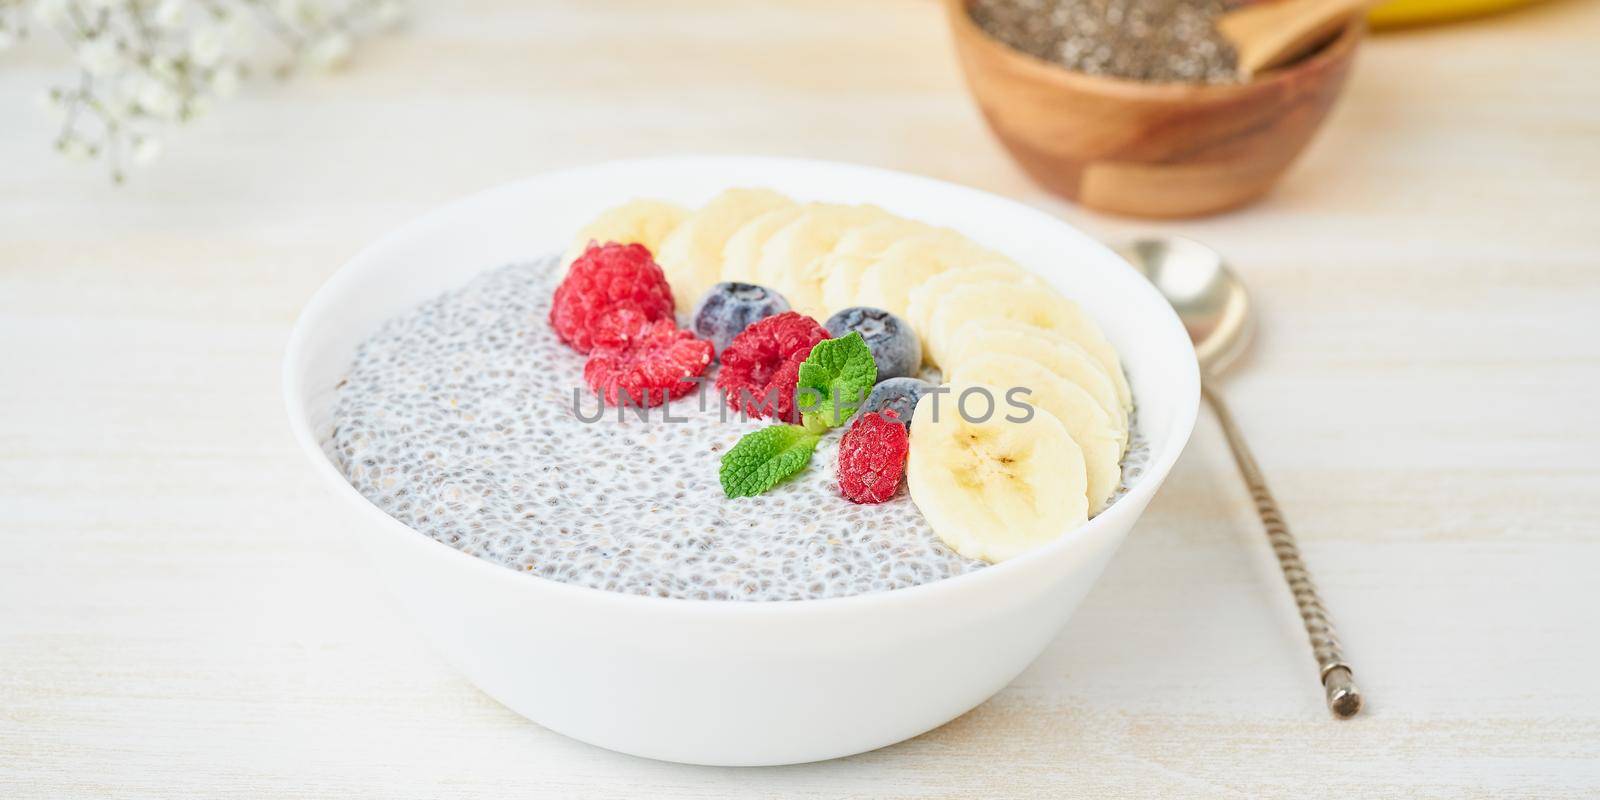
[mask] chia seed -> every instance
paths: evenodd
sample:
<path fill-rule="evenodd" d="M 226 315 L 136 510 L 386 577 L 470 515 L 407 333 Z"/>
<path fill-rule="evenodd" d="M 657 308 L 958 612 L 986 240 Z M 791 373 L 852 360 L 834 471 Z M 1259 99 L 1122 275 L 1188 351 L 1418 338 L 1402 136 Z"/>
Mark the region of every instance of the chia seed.
<path fill-rule="evenodd" d="M 804 473 L 755 498 L 726 499 L 717 480 L 720 455 L 742 435 L 769 424 L 727 412 L 713 391 L 669 403 L 672 423 L 655 407 L 644 422 L 632 411 L 592 420 L 596 403 L 591 393 L 574 409 L 574 387 L 582 387 L 583 356 L 561 343 L 546 321 L 553 291 L 562 274 L 556 258 L 496 268 L 389 321 L 359 347 L 346 379 L 336 387 L 333 434 L 324 445 L 351 485 L 390 516 L 432 539 L 504 567 L 557 581 L 636 595 L 713 600 L 764 601 L 838 597 L 915 586 L 985 567 L 946 548 L 925 522 L 905 491 L 882 505 L 856 505 L 841 497 L 834 480 L 838 430 L 826 436 Z M 1123 491 L 1139 479 L 1149 452 L 1135 432 L 1123 465 Z"/>
<path fill-rule="evenodd" d="M 1214 27 L 1215 19 L 1238 4 L 1232 0 L 976 0 L 971 7 L 971 17 L 989 35 L 1018 50 L 1078 72 L 1150 82 L 1223 84 L 1238 82 L 1236 52 Z"/>

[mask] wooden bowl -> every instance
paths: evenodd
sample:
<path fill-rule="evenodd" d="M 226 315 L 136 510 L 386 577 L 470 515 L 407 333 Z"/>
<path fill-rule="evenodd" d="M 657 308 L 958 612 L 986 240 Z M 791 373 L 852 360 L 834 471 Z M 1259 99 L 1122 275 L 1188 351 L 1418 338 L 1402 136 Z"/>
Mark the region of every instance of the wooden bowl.
<path fill-rule="evenodd" d="M 1047 189 L 1096 210 L 1146 217 L 1181 217 L 1212 213 L 1246 204 L 1267 192 L 1309 142 L 1340 93 L 1364 27 L 1357 21 L 1309 57 L 1244 84 L 1218 85 L 1147 83 L 1075 72 L 1011 48 L 980 29 L 968 12 L 969 0 L 945 0 L 958 57 L 971 90 L 990 127 L 1027 173 Z"/>

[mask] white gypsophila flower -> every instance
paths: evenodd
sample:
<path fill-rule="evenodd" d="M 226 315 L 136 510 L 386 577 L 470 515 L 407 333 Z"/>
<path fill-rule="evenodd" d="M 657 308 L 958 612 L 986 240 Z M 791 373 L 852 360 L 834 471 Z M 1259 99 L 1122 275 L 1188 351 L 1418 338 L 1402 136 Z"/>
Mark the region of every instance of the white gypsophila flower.
<path fill-rule="evenodd" d="M 161 80 L 148 78 L 141 82 L 137 95 L 138 106 L 146 113 L 156 118 L 169 119 L 176 117 L 181 107 L 181 99 L 177 93 Z"/>
<path fill-rule="evenodd" d="M 404 20 L 404 7 L 396 0 L 386 0 L 378 4 L 374 13 L 376 21 L 382 28 L 391 29 L 399 25 Z"/>
<path fill-rule="evenodd" d="M 53 109 L 63 104 L 63 98 L 61 92 L 56 89 L 51 88 L 41 90 L 37 93 L 35 98 L 38 106 L 43 109 Z"/>
<path fill-rule="evenodd" d="M 77 49 L 77 58 L 80 65 L 93 77 L 105 77 L 114 73 L 121 65 L 122 61 L 117 42 L 109 36 L 100 36 L 81 43 Z"/>
<path fill-rule="evenodd" d="M 145 79 L 143 74 L 135 72 L 126 72 L 108 82 L 103 99 L 104 103 L 121 116 L 131 116 L 139 111 L 138 95 Z"/>
<path fill-rule="evenodd" d="M 93 153 L 85 142 L 77 139 L 71 139 L 61 143 L 60 148 L 61 152 L 70 160 L 78 162 L 83 162 L 89 160 Z"/>
<path fill-rule="evenodd" d="M 231 14 L 220 21 L 220 26 L 224 40 L 224 46 L 229 52 L 240 53 L 246 53 L 252 51 L 256 45 L 257 28 L 248 18 L 240 14 Z"/>
<path fill-rule="evenodd" d="M 284 19 L 298 25 L 312 25 L 321 20 L 323 9 L 315 3 L 304 0 L 279 0 L 277 4 L 277 14 Z"/>
<path fill-rule="evenodd" d="M 313 67 L 326 70 L 336 69 L 344 63 L 348 57 L 352 44 L 350 38 L 342 33 L 331 33 L 312 44 L 305 52 L 305 60 Z"/>
<path fill-rule="evenodd" d="M 162 27 L 176 27 L 182 22 L 185 15 L 186 7 L 184 0 L 163 0 L 157 7 L 153 16 L 155 23 Z"/>
<path fill-rule="evenodd" d="M 68 22 L 69 5 L 68 0 L 36 0 L 33 9 L 34 19 L 43 26 L 52 27 Z"/>
<path fill-rule="evenodd" d="M 211 78 L 211 90 L 220 98 L 226 99 L 235 95 L 240 87 L 241 79 L 237 69 L 225 66 L 215 71 Z"/>
<path fill-rule="evenodd" d="M 136 139 L 132 142 L 131 157 L 135 164 L 146 165 L 158 158 L 162 151 L 162 142 L 154 137 L 144 136 Z"/>
<path fill-rule="evenodd" d="M 208 68 L 217 64 L 224 55 L 225 42 L 223 33 L 217 26 L 205 26 L 196 30 L 191 34 L 189 44 L 189 56 L 199 67 Z"/>
<path fill-rule="evenodd" d="M 179 71 L 174 60 L 165 56 L 157 55 L 150 59 L 147 66 L 151 73 L 169 82 L 176 82 L 179 78 Z"/>
<path fill-rule="evenodd" d="M 298 68 L 334 70 L 348 62 L 358 41 L 401 24 L 410 5 L 404 0 L 0 0 L 0 51 L 37 30 L 54 34 L 47 39 L 63 41 L 76 64 L 77 79 L 40 95 L 40 102 L 62 116 L 62 130 L 55 145 L 65 157 L 106 162 L 115 181 L 122 181 L 126 165 L 154 158 L 163 125 L 184 123 L 205 110 L 209 104 L 235 95 L 267 50 L 288 51 L 291 61 L 279 63 L 271 73 L 287 77 Z"/>

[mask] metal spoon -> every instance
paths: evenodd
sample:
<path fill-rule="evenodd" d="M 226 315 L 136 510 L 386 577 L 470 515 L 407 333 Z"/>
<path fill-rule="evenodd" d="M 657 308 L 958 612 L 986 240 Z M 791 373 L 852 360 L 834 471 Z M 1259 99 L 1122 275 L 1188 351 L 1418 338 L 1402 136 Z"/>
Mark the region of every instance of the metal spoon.
<path fill-rule="evenodd" d="M 1118 251 L 1143 273 L 1172 304 L 1194 342 L 1202 374 L 1202 394 L 1214 410 L 1252 497 L 1305 625 L 1330 710 L 1337 718 L 1350 718 L 1360 711 L 1364 700 L 1343 657 L 1338 639 L 1282 514 L 1225 403 L 1215 387 L 1216 376 L 1243 352 L 1255 328 L 1249 298 L 1242 283 L 1230 272 L 1219 253 L 1195 241 L 1179 237 L 1136 239 Z"/>

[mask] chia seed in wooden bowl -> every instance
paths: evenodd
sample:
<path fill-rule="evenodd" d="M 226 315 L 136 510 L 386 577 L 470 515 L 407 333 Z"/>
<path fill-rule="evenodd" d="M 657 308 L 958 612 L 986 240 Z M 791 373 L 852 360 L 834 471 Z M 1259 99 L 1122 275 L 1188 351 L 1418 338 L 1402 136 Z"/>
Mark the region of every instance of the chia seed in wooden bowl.
<path fill-rule="evenodd" d="M 992 131 L 1025 171 L 1046 189 L 1096 210 L 1145 217 L 1187 217 L 1224 211 L 1257 200 L 1276 183 L 1311 139 L 1341 91 L 1364 28 L 1357 21 L 1299 61 L 1240 82 L 1230 72 L 1235 56 L 1211 24 L 1231 0 L 945 0 L 958 58 L 975 100 Z"/>
<path fill-rule="evenodd" d="M 1213 26 L 1216 18 L 1237 5 L 1229 0 L 975 0 L 969 9 L 973 20 L 988 34 L 1014 48 L 1078 72 L 1149 82 L 1232 83 L 1238 81 L 1235 51 Z"/>

